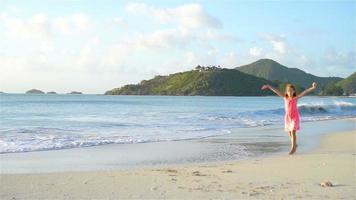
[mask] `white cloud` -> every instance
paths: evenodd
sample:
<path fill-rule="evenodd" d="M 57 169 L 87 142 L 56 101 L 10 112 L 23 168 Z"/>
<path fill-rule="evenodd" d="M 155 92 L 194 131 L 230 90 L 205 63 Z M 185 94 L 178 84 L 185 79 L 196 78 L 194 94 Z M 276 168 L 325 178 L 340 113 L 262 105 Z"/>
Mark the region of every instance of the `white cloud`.
<path fill-rule="evenodd" d="M 200 4 L 187 4 L 175 7 L 176 8 L 158 8 L 141 3 L 128 3 L 125 9 L 129 13 L 138 14 L 142 14 L 153 17 L 157 20 L 162 23 L 174 23 L 180 26 L 187 28 L 222 28 L 222 22 L 208 13 L 204 9 Z"/>
<path fill-rule="evenodd" d="M 131 41 L 136 44 L 137 47 L 140 48 L 148 49 L 153 48 L 164 48 L 183 47 L 187 45 L 193 40 L 194 36 L 192 33 L 185 29 L 164 29 L 160 30 L 157 30 L 151 33 L 145 34 L 140 34 L 133 38 L 132 39 Z"/>
<path fill-rule="evenodd" d="M 285 54 L 287 51 L 286 45 L 285 42 L 281 41 L 271 41 L 274 47 L 274 50 L 281 54 Z"/>
<path fill-rule="evenodd" d="M 86 14 L 78 13 L 68 16 L 58 17 L 54 18 L 51 24 L 52 26 L 52 30 L 56 33 L 71 35 L 79 35 L 87 31 L 93 26 L 93 22 L 90 19 Z"/>
<path fill-rule="evenodd" d="M 321 70 L 319 71 L 324 74 L 330 76 L 330 72 L 335 72 L 331 74 L 333 76 L 338 76 L 345 77 L 350 75 L 350 72 L 355 72 L 356 66 L 356 53 L 352 50 L 347 52 L 343 51 L 337 50 L 334 48 L 327 48 L 322 55 L 318 61 L 318 65 Z"/>
<path fill-rule="evenodd" d="M 116 25 L 117 25 L 122 28 L 125 29 L 128 27 L 128 21 L 121 17 L 116 17 L 113 19 L 113 23 Z"/>
<path fill-rule="evenodd" d="M 26 18 L 10 17 L 6 14 L 0 15 L 0 24 L 3 24 L 5 29 L 6 35 L 9 37 L 17 39 L 37 39 L 42 40 L 51 38 L 55 34 L 66 34 L 79 35 L 89 30 L 93 23 L 86 14 L 79 13 L 68 16 L 59 17 L 53 18 L 49 18 L 46 14 L 38 13 L 27 19 Z"/>
<path fill-rule="evenodd" d="M 204 31 L 205 33 L 204 39 L 208 41 L 211 40 L 221 42 L 235 43 L 239 41 L 239 39 L 235 36 L 231 34 L 227 33 L 223 33 L 219 32 L 215 29 L 211 29 Z"/>
<path fill-rule="evenodd" d="M 283 55 L 288 53 L 289 49 L 290 48 L 286 39 L 285 36 L 281 35 L 269 34 L 263 34 L 263 37 L 272 44 L 274 51 L 279 54 Z"/>
<path fill-rule="evenodd" d="M 5 14 L 1 15 L 0 20 L 0 24 L 1 22 L 4 26 L 6 31 L 6 35 L 10 37 L 22 39 L 30 39 L 34 38 L 41 39 L 45 39 L 49 37 L 50 35 L 50 22 L 47 16 L 41 13 L 35 15 L 28 19 L 14 18 L 9 17 Z"/>
<path fill-rule="evenodd" d="M 235 52 L 228 52 L 222 56 L 219 60 L 219 64 L 220 62 L 222 66 L 225 67 L 229 68 L 236 67 L 242 64 L 241 56 L 240 56 Z"/>
<path fill-rule="evenodd" d="M 262 55 L 262 53 L 263 49 L 258 47 L 254 47 L 250 48 L 249 52 L 251 56 L 253 56 L 258 57 Z"/>
<path fill-rule="evenodd" d="M 134 51 L 134 47 L 126 43 L 120 43 L 118 44 L 114 44 L 107 48 L 107 49 L 104 54 L 101 55 L 100 64 L 103 68 L 109 71 L 122 71 L 126 72 L 127 68 L 125 67 L 125 63 L 129 60 L 130 56 Z"/>
<path fill-rule="evenodd" d="M 335 66 L 341 66 L 356 67 L 356 55 L 354 51 L 345 52 L 339 51 L 338 51 L 334 48 L 329 48 L 325 50 L 322 58 L 328 65 Z"/>

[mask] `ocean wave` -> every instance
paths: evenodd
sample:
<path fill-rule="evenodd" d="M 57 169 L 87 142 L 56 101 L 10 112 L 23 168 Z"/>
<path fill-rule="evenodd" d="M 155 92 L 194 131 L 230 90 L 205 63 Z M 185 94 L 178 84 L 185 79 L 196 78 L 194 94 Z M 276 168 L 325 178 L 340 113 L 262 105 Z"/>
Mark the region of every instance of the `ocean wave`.
<path fill-rule="evenodd" d="M 335 102 L 327 104 L 323 103 L 303 103 L 298 105 L 298 108 L 301 115 L 314 115 L 327 114 L 334 115 L 334 117 L 340 116 L 351 115 L 356 116 L 356 104 L 351 103 L 349 102 L 335 101 Z M 262 110 L 249 112 L 241 113 L 243 115 L 263 115 L 267 116 L 272 115 L 278 115 L 283 114 L 285 113 L 284 108 L 276 108 L 278 109 Z"/>
<path fill-rule="evenodd" d="M 345 115 L 345 112 L 349 114 L 356 114 L 356 104 L 355 104 L 348 102 L 344 102 L 336 101 L 331 104 L 322 104 L 324 103 L 316 104 L 302 104 L 298 106 L 299 110 L 301 114 L 325 114 L 325 113 L 338 115 L 339 114 Z"/>
<path fill-rule="evenodd" d="M 29 137 L 23 137 L 17 140 L 12 140 L 8 138 L 4 139 L 0 139 L 0 153 L 6 153 L 25 152 L 36 151 L 53 150 L 74 148 L 81 147 L 85 147 L 102 145 L 107 144 L 124 144 L 128 143 L 151 142 L 138 139 L 128 138 L 123 137 L 119 138 L 111 137 L 89 136 L 69 135 L 33 135 Z"/>
<path fill-rule="evenodd" d="M 187 138 L 146 138 L 131 136 L 117 136 L 113 135 L 109 136 L 87 135 L 66 135 L 64 134 L 60 135 L 43 134 L 39 135 L 32 135 L 24 136 L 15 140 L 10 138 L 4 138 L 0 139 L 0 154 L 6 153 L 27 152 L 38 151 L 53 150 L 68 149 L 82 147 L 87 147 L 103 145 L 112 144 L 125 144 L 146 143 L 150 142 L 171 141 L 186 139 Z"/>
<path fill-rule="evenodd" d="M 122 133 L 99 133 L 99 132 L 88 134 L 75 130 L 52 128 L 30 128 L 8 129 L 4 129 L 0 131 L 0 154 L 8 153 L 29 152 L 38 151 L 55 150 L 76 148 L 85 147 L 97 146 L 111 144 L 124 144 L 147 143 L 153 142 L 176 141 L 182 140 L 203 138 L 216 135 L 231 133 L 230 130 L 223 129 L 219 130 L 215 128 L 198 127 L 182 128 L 179 129 L 172 127 L 172 130 L 167 130 L 157 134 L 157 130 L 153 128 L 151 130 L 145 129 L 145 134 L 137 134 L 144 130 L 137 128 L 136 133 L 132 132 L 130 135 Z"/>
<path fill-rule="evenodd" d="M 270 125 L 275 124 L 279 124 L 283 123 L 283 117 L 285 113 L 284 108 L 276 108 L 274 109 L 260 110 L 254 111 L 250 111 L 231 113 L 216 114 L 212 114 L 206 117 L 207 121 L 218 123 L 223 123 L 232 125 L 236 127 L 253 127 Z M 303 103 L 298 106 L 299 111 L 302 121 L 306 122 L 311 121 L 318 121 L 334 119 L 338 119 L 356 117 L 356 104 L 351 103 L 349 102 L 335 101 L 327 104 L 323 103 Z"/>

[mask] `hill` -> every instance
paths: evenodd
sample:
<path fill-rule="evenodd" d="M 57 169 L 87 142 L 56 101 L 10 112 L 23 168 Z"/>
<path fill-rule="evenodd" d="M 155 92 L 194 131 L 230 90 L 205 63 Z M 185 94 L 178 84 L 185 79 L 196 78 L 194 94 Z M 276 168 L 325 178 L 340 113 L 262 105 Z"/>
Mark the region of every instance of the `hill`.
<path fill-rule="evenodd" d="M 356 94 L 356 72 L 353 73 L 353 74 L 343 80 L 340 81 L 336 84 L 342 88 L 344 93 L 348 95 L 351 94 Z"/>
<path fill-rule="evenodd" d="M 265 79 L 246 74 L 234 69 L 226 69 L 217 68 L 213 69 L 199 69 L 177 73 L 166 76 L 157 76 L 149 80 L 144 80 L 137 84 L 126 85 L 120 88 L 115 88 L 104 93 L 107 95 L 196 95 L 219 96 L 250 96 L 271 95 L 271 91 L 263 91 L 260 89 L 263 84 L 270 84 L 274 85 L 274 83 Z"/>
<path fill-rule="evenodd" d="M 338 96 L 345 95 L 355 95 L 356 93 L 356 72 L 353 73 L 353 74 L 346 78 L 338 82 L 332 82 L 323 87 L 322 94 L 325 95 L 334 95 Z"/>
<path fill-rule="evenodd" d="M 342 80 L 342 78 L 336 77 L 319 77 L 305 72 L 297 68 L 289 68 L 273 60 L 269 59 L 261 59 L 257 61 L 250 64 L 234 68 L 242 72 L 272 81 L 277 80 L 283 82 L 289 82 L 298 84 L 301 86 L 306 88 L 310 86 L 312 82 L 317 82 L 319 86 L 319 89 L 332 82 L 337 82 Z"/>

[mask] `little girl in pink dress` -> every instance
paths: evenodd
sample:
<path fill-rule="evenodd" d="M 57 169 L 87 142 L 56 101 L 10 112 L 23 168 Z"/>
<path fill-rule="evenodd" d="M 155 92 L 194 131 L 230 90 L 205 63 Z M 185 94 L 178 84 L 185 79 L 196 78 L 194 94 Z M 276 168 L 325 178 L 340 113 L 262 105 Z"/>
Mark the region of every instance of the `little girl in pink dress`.
<path fill-rule="evenodd" d="M 298 109 L 297 104 L 298 97 L 288 98 L 289 97 L 284 97 L 285 111 L 284 123 L 285 129 L 288 132 L 300 130 L 300 126 L 299 113 Z"/>
<path fill-rule="evenodd" d="M 296 152 L 296 146 L 297 148 L 296 139 L 296 131 L 301 129 L 300 128 L 300 122 L 299 113 L 298 109 L 297 104 L 298 99 L 315 89 L 318 85 L 314 82 L 313 82 L 311 87 L 305 90 L 297 96 L 295 87 L 291 84 L 287 84 L 285 89 L 285 93 L 284 95 L 279 91 L 275 88 L 269 85 L 264 85 L 263 84 L 262 89 L 269 89 L 271 90 L 279 96 L 284 98 L 285 110 L 284 123 L 285 129 L 288 133 L 291 140 L 291 149 L 289 153 L 290 154 L 292 154 Z"/>

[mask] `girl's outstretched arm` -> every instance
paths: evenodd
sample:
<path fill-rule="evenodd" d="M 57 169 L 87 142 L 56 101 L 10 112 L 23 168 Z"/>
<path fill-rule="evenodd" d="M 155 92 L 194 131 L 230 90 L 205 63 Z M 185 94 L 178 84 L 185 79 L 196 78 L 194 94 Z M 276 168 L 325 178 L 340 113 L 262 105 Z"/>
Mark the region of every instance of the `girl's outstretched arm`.
<path fill-rule="evenodd" d="M 285 96 L 279 91 L 275 88 L 269 85 L 263 85 L 261 89 L 263 90 L 268 89 L 269 89 L 278 95 L 278 96 L 283 97 Z"/>
<path fill-rule="evenodd" d="M 313 82 L 311 87 L 305 90 L 297 96 L 299 97 L 297 98 L 300 98 L 307 94 L 308 93 L 316 89 L 317 85 L 315 82 Z"/>

